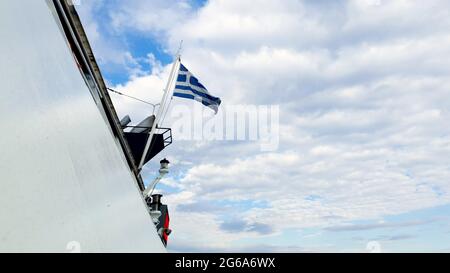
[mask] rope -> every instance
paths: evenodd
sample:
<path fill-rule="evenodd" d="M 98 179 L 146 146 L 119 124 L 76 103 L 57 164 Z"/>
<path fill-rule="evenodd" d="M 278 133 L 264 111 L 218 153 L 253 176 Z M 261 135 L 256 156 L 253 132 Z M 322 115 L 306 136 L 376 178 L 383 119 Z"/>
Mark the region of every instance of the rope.
<path fill-rule="evenodd" d="M 153 106 L 153 113 L 154 111 L 156 106 L 159 105 L 160 105 L 160 103 L 156 104 L 154 104 L 144 100 L 131 96 L 127 95 L 113 89 L 109 88 L 107 88 L 107 90 L 113 93 L 130 98 L 143 103 Z"/>

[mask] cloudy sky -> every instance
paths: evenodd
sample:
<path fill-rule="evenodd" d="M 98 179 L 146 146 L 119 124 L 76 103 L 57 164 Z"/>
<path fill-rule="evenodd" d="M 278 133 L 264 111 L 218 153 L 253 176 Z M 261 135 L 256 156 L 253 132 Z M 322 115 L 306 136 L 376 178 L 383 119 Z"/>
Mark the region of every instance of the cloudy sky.
<path fill-rule="evenodd" d="M 169 251 L 197 251 L 366 252 L 371 250 L 392 251 L 450 251 L 450 50 L 450 3 L 446 0 L 340 0 L 336 1 L 316 0 L 210 0 L 206 1 L 190 0 L 171 1 L 159 0 L 81 0 L 77 7 L 108 86 L 125 93 L 156 103 L 160 100 L 174 54 L 183 39 L 182 61 L 224 105 L 280 105 L 280 144 L 276 151 L 261 151 L 259 144 L 253 141 L 190 141 L 174 138 L 174 143 L 157 157 L 168 157 L 172 164 L 171 173 L 158 187 L 170 207 L 172 232 L 169 242 Z M 151 113 L 152 109 L 143 104 L 112 94 L 119 116 L 129 114 L 135 124 Z M 143 172 L 147 184 L 156 175 L 158 162 L 148 165 Z M 170 117 L 164 126 L 172 126 Z M 174 103 L 186 103 L 174 98 Z"/>

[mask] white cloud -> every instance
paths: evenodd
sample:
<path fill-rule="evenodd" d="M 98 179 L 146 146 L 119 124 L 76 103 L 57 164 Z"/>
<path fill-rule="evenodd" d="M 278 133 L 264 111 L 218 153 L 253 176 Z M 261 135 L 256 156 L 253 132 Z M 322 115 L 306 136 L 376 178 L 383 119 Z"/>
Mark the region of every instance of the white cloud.
<path fill-rule="evenodd" d="M 143 1 L 137 0 L 130 0 L 125 3 L 117 3 L 116 8 L 111 10 L 109 14 L 112 26 L 118 31 L 122 31 L 128 29 L 138 30 L 156 36 L 161 35 L 165 36 L 165 31 L 169 30 L 182 21 L 187 19 L 192 12 L 192 8 L 189 1 L 185 0 L 176 1 L 152 0 Z"/>
<path fill-rule="evenodd" d="M 287 228 L 324 227 L 350 221 L 381 217 L 449 203 L 450 197 L 448 158 L 450 151 L 449 109 L 450 83 L 450 20 L 447 1 L 440 0 L 426 1 L 290 1 L 262 0 L 258 1 L 212 0 L 196 12 L 187 1 L 175 3 L 135 1 L 118 6 L 115 24 L 117 31 L 130 30 L 155 34 L 168 52 L 174 52 L 183 38 L 184 42 L 183 62 L 197 75 L 213 94 L 221 97 L 226 103 L 280 104 L 281 114 L 280 150 L 275 153 L 262 153 L 254 143 L 207 143 L 194 151 L 195 143 L 184 142 L 174 143 L 165 154 L 181 163 L 179 181 L 168 180 L 168 186 L 178 182 L 181 192 L 168 195 L 174 229 L 173 242 L 181 248 L 187 245 L 220 249 L 237 247 L 236 242 L 246 237 L 270 236 L 251 231 L 251 226 L 268 225 L 275 233 Z M 127 83 L 116 87 L 120 91 L 155 102 L 161 95 L 170 67 L 154 65 L 155 69 L 146 75 L 138 74 Z M 188 211 L 182 206 L 217 202 L 225 200 L 236 203 L 263 200 L 267 205 L 235 208 L 230 212 L 214 205 L 202 211 Z M 122 115 L 130 113 L 139 120 L 149 113 L 126 99 L 115 98 L 117 108 Z M 237 217 L 245 228 L 240 232 L 230 233 L 223 229 L 224 220 Z"/>

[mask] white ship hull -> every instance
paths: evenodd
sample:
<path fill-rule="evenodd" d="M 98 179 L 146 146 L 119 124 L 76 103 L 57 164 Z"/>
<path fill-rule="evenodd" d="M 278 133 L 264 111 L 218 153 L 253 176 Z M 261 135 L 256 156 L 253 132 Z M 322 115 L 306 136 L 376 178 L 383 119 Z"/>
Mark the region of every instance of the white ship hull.
<path fill-rule="evenodd" d="M 92 95 L 83 78 L 61 30 L 52 2 L 31 0 L 11 1 L 0 1 L 0 60 L 1 95 L 0 102 L 0 126 L 3 132 L 0 141 L 0 252 L 68 252 L 74 250 L 84 252 L 165 252 L 164 248 L 149 215 L 135 176 L 128 165 L 127 160 L 96 97 Z"/>

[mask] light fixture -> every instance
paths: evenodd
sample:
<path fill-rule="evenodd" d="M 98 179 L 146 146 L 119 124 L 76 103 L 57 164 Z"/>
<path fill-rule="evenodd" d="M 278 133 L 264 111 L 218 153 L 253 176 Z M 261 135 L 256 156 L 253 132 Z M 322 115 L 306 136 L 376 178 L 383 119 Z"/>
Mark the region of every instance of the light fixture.
<path fill-rule="evenodd" d="M 160 161 L 160 163 L 159 176 L 155 178 L 153 182 L 144 190 L 143 194 L 145 199 L 146 199 L 152 195 L 153 191 L 157 184 L 163 177 L 165 175 L 168 173 L 169 173 L 169 163 L 170 163 L 165 157 L 164 159 Z"/>
<path fill-rule="evenodd" d="M 164 175 L 168 173 L 169 171 L 168 167 L 170 162 L 165 158 L 164 159 L 160 161 L 160 167 L 159 172 L 160 174 L 164 174 Z"/>

